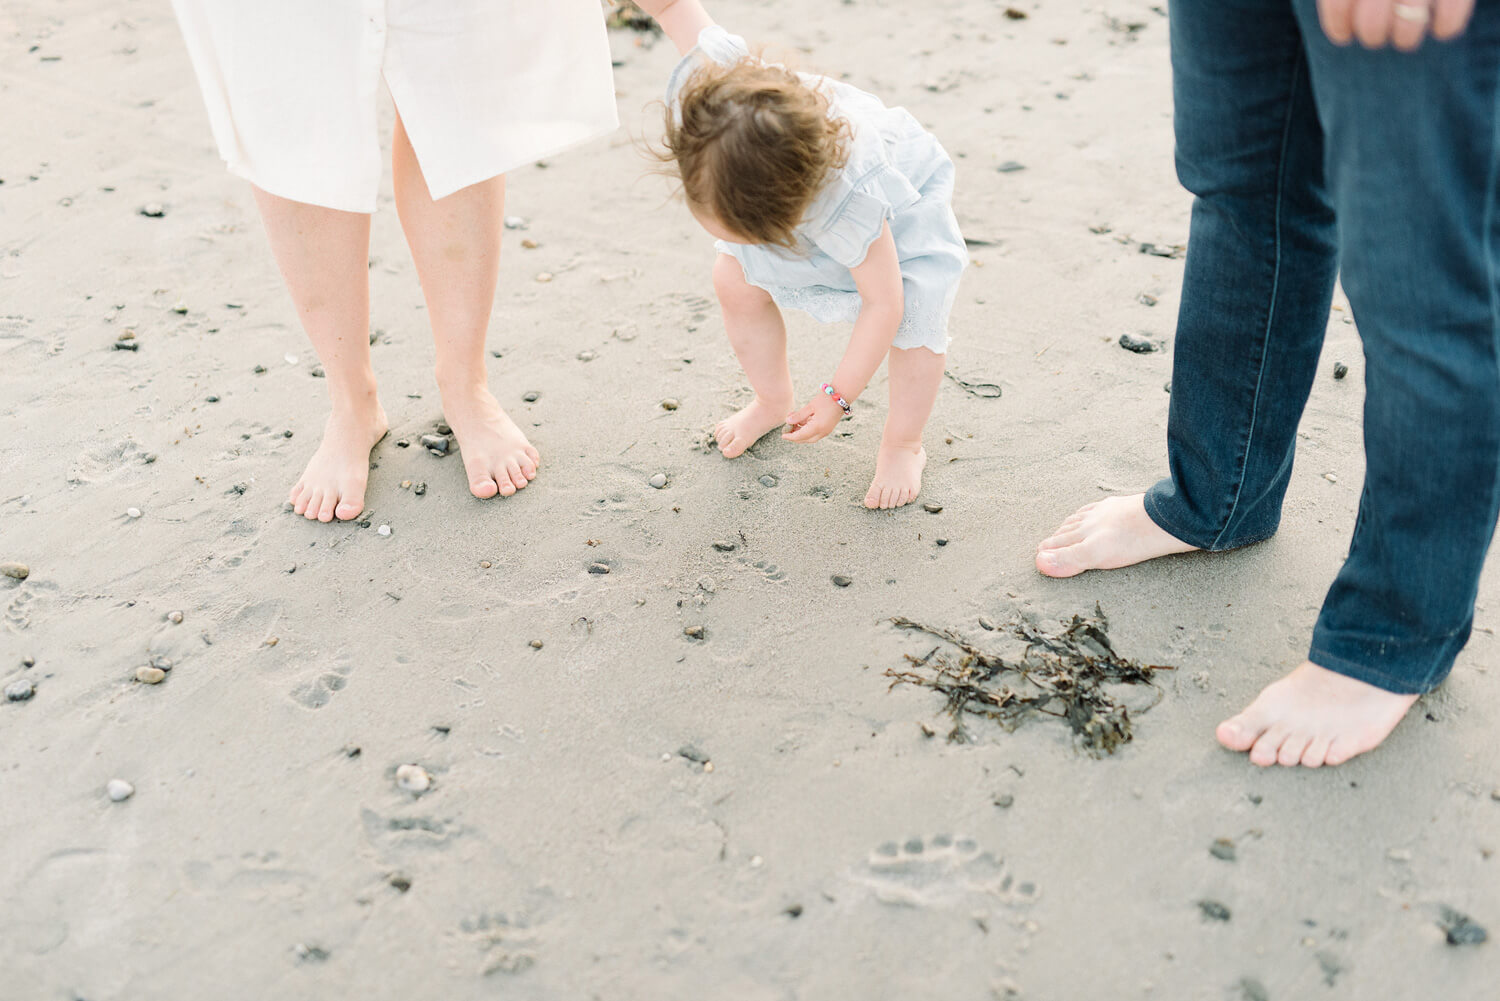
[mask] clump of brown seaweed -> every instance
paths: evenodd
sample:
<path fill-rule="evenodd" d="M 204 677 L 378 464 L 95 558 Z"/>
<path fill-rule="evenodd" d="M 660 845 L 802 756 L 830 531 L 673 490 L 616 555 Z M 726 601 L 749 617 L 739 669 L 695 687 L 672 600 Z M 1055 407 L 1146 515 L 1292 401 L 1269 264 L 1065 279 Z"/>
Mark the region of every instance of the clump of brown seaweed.
<path fill-rule="evenodd" d="M 939 645 L 920 658 L 907 654 L 908 669 L 887 669 L 893 687 L 904 683 L 932 689 L 946 696 L 946 711 L 954 723 L 947 740 L 958 744 L 972 741 L 965 721 L 974 716 L 997 721 L 1008 733 L 1034 713 L 1064 719 L 1085 750 L 1095 757 L 1111 754 L 1121 745 L 1133 739 L 1130 710 L 1106 690 L 1105 685 L 1148 685 L 1157 691 L 1156 705 L 1162 694 L 1154 681 L 1154 673 L 1175 668 L 1140 664 L 1119 656 L 1108 635 L 1108 619 L 1097 604 L 1093 616 L 1074 615 L 1060 631 L 1049 631 L 1029 621 L 1018 620 L 997 628 L 994 635 L 1009 638 L 1020 652 L 1009 658 L 979 649 L 951 630 L 936 628 L 899 616 L 890 620 L 898 628 L 934 635 L 961 653 L 956 655 Z"/>

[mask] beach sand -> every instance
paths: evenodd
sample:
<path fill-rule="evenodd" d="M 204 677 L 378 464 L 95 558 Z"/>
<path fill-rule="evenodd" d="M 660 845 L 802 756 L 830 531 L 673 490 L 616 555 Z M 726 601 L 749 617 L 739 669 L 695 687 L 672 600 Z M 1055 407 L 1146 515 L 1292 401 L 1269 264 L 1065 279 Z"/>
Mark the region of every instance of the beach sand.
<path fill-rule="evenodd" d="M 1078 505 L 1162 476 L 1173 328 L 1184 262 L 1139 250 L 1186 243 L 1189 199 L 1173 178 L 1166 17 L 1146 2 L 1007 4 L 720 0 L 712 10 L 727 27 L 911 109 L 958 162 L 956 214 L 975 247 L 954 315 L 950 374 L 929 427 L 924 503 L 887 514 L 862 509 L 886 405 L 883 373 L 836 436 L 810 447 L 769 438 L 734 462 L 702 447 L 707 428 L 749 398 L 711 297 L 711 245 L 637 147 L 660 132 L 658 99 L 676 56 L 664 39 L 614 32 L 621 131 L 510 177 L 505 255 L 491 338 L 491 384 L 545 457 L 536 483 L 507 501 L 469 497 L 460 460 L 418 447 L 441 419 L 422 299 L 386 185 L 371 248 L 376 365 L 391 422 L 360 523 L 316 525 L 283 510 L 326 416 L 325 393 L 243 183 L 224 172 L 166 3 L 0 6 L 0 559 L 29 565 L 27 579 L 0 578 L 0 685 L 35 686 L 28 701 L 0 702 L 0 999 L 374 998 L 643 999 L 1470 999 L 1493 991 L 1497 944 L 1446 945 L 1444 907 L 1500 929 L 1500 696 L 1493 671 L 1500 583 L 1484 580 L 1474 638 L 1444 688 L 1422 701 L 1382 749 L 1338 769 L 1261 771 L 1213 742 L 1212 727 L 1303 656 L 1318 605 L 1346 550 L 1360 491 L 1361 349 L 1340 298 L 1305 420 L 1281 535 L 1247 550 L 1053 582 L 1032 569 L 1034 544 Z M 1163 666 L 1161 704 L 1134 717 L 1134 742 L 1096 760 L 1057 719 L 972 727 L 973 743 L 949 744 L 941 696 L 884 677 L 936 643 L 888 624 L 901 614 L 990 642 L 977 619 L 1056 622 L 1100 604 L 1124 656 Z M 790 316 L 794 376 L 809 394 L 833 369 L 849 331 Z M 396 784 L 400 764 L 423 767 L 432 783 L 420 796 Z M 1127 332 L 1163 347 L 1135 355 L 1115 343 Z M 171 669 L 158 686 L 134 680 L 151 661 Z M 1000 399 L 970 395 L 958 381 L 1002 386 Z M 110 779 L 135 791 L 112 803 Z"/>

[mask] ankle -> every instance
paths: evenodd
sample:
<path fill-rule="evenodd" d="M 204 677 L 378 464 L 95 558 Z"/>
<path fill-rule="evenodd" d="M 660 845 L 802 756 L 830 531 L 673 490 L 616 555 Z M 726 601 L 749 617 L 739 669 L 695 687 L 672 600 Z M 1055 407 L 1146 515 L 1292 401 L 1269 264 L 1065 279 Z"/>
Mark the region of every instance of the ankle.
<path fill-rule="evenodd" d="M 900 451 L 908 452 L 914 455 L 923 452 L 922 436 L 910 437 L 894 435 L 887 433 L 882 436 L 880 448 L 883 450 Z"/>
<path fill-rule="evenodd" d="M 784 392 L 768 393 L 756 392 L 754 402 L 770 410 L 784 410 L 788 411 L 796 405 L 796 398 L 795 391 L 789 383 Z"/>
<path fill-rule="evenodd" d="M 469 398 L 489 392 L 487 373 L 482 365 L 477 368 L 462 368 L 456 371 L 446 371 L 440 368 L 436 373 L 436 380 L 441 396 L 445 399 L 458 399 Z"/>
<path fill-rule="evenodd" d="M 381 409 L 378 397 L 378 389 L 373 373 L 340 380 L 330 380 L 329 389 L 332 408 L 336 414 L 363 417 L 378 414 Z"/>

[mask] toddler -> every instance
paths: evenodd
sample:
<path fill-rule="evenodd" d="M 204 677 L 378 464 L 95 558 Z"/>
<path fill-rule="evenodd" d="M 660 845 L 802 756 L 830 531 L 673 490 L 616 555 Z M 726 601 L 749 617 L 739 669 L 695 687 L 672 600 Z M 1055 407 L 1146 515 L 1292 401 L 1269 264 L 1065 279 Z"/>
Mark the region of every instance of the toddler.
<path fill-rule="evenodd" d="M 944 373 L 948 318 L 968 255 L 950 205 L 955 168 L 942 147 L 909 113 L 845 83 L 768 64 L 752 56 L 744 41 L 714 24 L 698 0 L 637 0 L 658 21 L 684 55 L 668 84 L 665 144 L 692 214 L 717 242 L 713 279 L 730 343 L 754 391 L 753 402 L 714 428 L 721 454 L 734 459 L 770 431 L 789 424 L 783 439 L 811 443 L 829 435 L 872 379 L 882 360 L 889 358 L 889 408 L 866 508 L 896 508 L 918 497 L 926 456 L 921 439 Z M 822 322 L 854 322 L 849 345 L 829 380 L 799 408 L 789 368 L 781 307 L 799 308 Z"/>

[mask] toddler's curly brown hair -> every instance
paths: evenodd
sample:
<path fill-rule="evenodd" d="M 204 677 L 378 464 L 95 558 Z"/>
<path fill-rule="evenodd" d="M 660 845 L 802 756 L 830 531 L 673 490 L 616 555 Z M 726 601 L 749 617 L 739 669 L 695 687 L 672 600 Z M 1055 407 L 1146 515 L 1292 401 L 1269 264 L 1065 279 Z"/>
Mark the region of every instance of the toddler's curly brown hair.
<path fill-rule="evenodd" d="M 751 242 L 800 250 L 794 233 L 805 212 L 831 175 L 846 163 L 849 126 L 843 119 L 830 117 L 828 98 L 792 71 L 751 58 L 728 65 L 709 64 L 695 70 L 680 90 L 680 116 L 667 107 L 663 160 L 674 163 L 689 205 L 712 216 L 727 229 Z"/>

